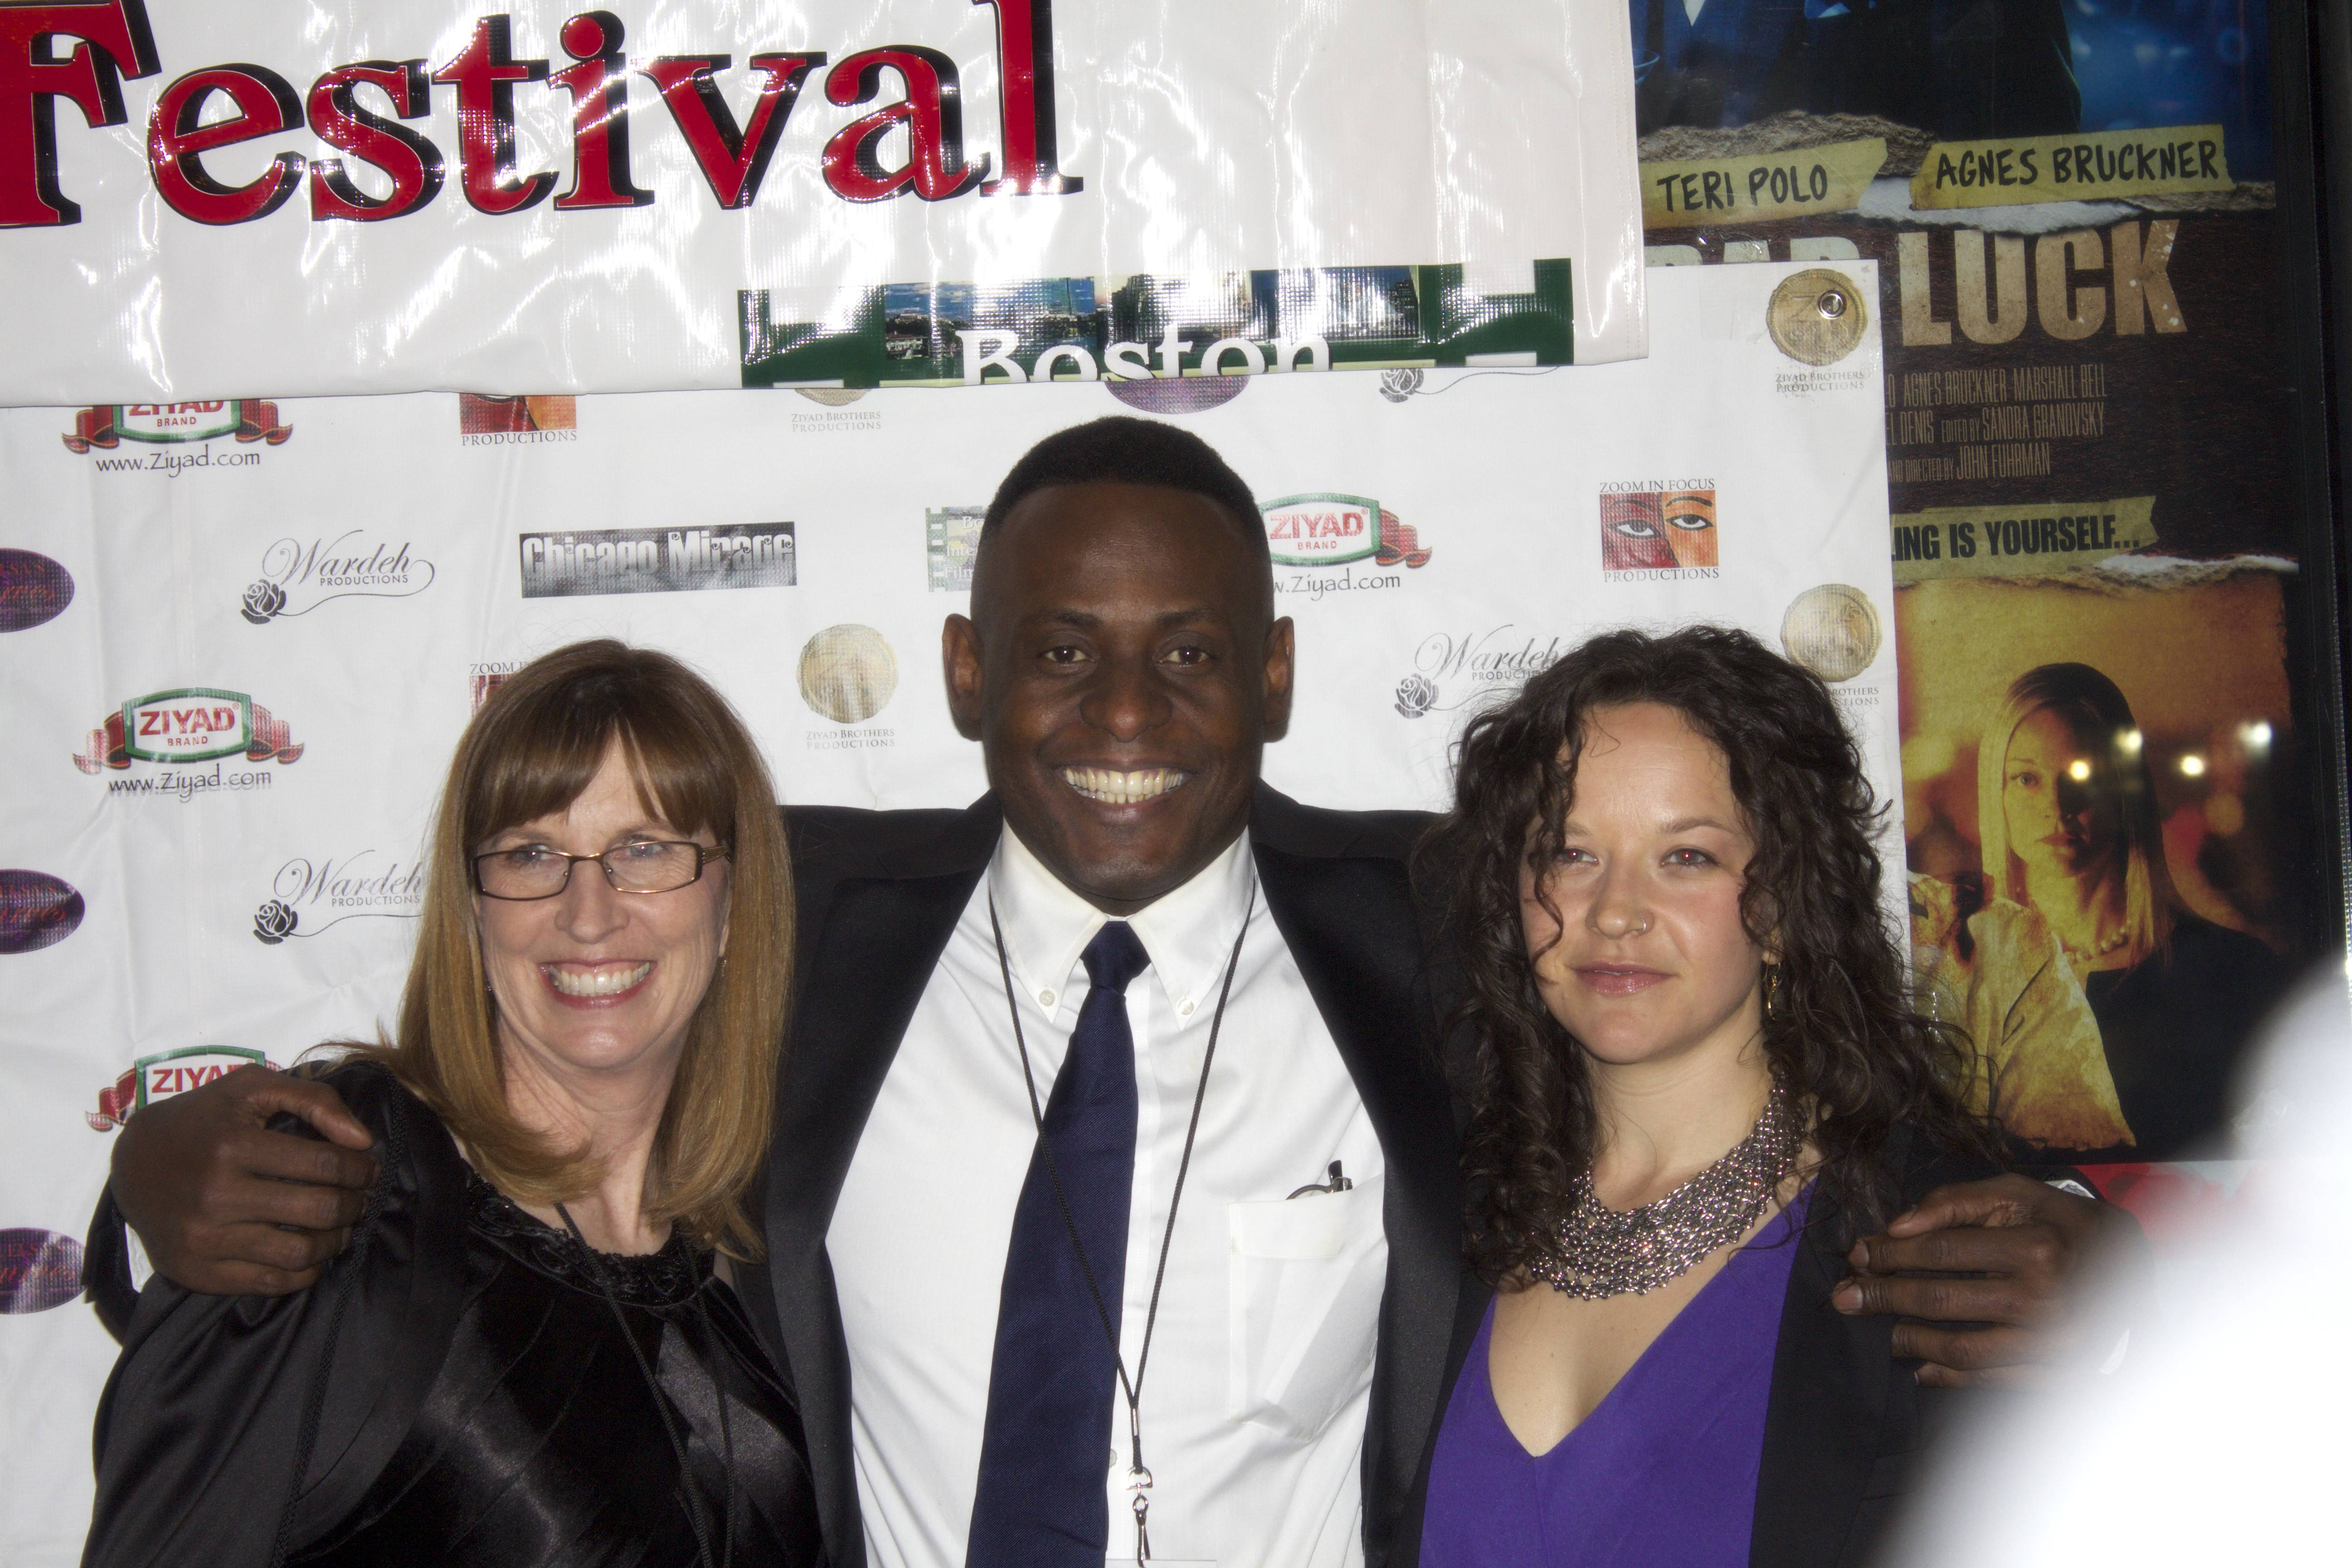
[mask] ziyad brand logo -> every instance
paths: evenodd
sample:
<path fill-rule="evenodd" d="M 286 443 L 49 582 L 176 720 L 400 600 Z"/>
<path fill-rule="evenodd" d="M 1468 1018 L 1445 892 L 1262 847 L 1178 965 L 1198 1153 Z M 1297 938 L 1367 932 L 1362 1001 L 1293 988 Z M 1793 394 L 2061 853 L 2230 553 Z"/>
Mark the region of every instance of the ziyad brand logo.
<path fill-rule="evenodd" d="M 108 770 L 128 775 L 110 780 L 108 793 L 188 802 L 218 792 L 266 790 L 273 785 L 268 770 L 229 770 L 221 759 L 240 758 L 248 763 L 290 764 L 299 760 L 306 748 L 293 741 L 289 724 L 239 692 L 205 687 L 162 691 L 128 701 L 89 733 L 83 750 L 73 754 L 74 765 L 90 775 Z M 167 764 L 163 773 L 131 773 L 135 763 Z"/>
<path fill-rule="evenodd" d="M 0 1315 L 19 1315 L 48 1310 L 78 1300 L 82 1289 L 83 1247 L 73 1237 L 39 1228 L 12 1227 L 0 1230 Z"/>
<path fill-rule="evenodd" d="M 1277 590 L 1317 596 L 1336 591 L 1400 588 L 1405 579 L 1398 574 L 1358 570 L 1355 563 L 1370 561 L 1375 567 L 1417 569 L 1428 564 L 1433 552 L 1421 543 L 1415 530 L 1371 498 L 1339 492 L 1307 492 L 1260 503 L 1272 563 L 1278 568 L 1339 568 L 1336 571 L 1276 573 Z"/>
<path fill-rule="evenodd" d="M 77 455 L 118 448 L 124 441 L 158 447 L 200 444 L 225 437 L 245 444 L 283 445 L 293 430 L 281 420 L 274 402 L 256 398 L 169 403 L 121 404 L 88 406 L 76 412 L 74 429 L 61 437 L 67 447 Z M 153 462 L 109 463 L 109 468 L 167 468 L 172 473 L 191 465 L 186 458 L 174 458 L 166 466 L 159 453 Z M 247 466 L 242 460 L 223 466 Z"/>
<path fill-rule="evenodd" d="M 270 895 L 256 910 L 251 931 L 263 945 L 276 946 L 289 938 L 311 938 L 349 920 L 363 918 L 414 919 L 419 917 L 425 880 L 422 865 L 404 867 L 370 848 L 341 858 L 295 857 L 283 863 L 271 881 Z"/>
<path fill-rule="evenodd" d="M 519 540 L 521 594 L 526 598 L 695 591 L 795 585 L 797 581 L 794 524 L 789 522 L 666 530 L 617 530 L 521 535 Z"/>
<path fill-rule="evenodd" d="M 55 618 L 71 603 L 76 588 L 72 578 L 62 564 L 35 552 L 0 548 L 0 633 L 27 630 Z"/>
<path fill-rule="evenodd" d="M 1712 579 L 1718 576 L 1719 552 L 1715 481 L 1711 479 L 1635 482 L 1601 484 L 1598 500 L 1602 573 L 1607 581 Z"/>
<path fill-rule="evenodd" d="M 0 955 L 24 954 L 60 943 L 77 930 L 86 912 L 82 894 L 60 879 L 47 873 L 29 869 L 0 868 Z"/>
<path fill-rule="evenodd" d="M 359 530 L 350 530 L 335 537 L 282 538 L 265 551 L 258 578 L 245 590 L 239 612 L 253 626 L 301 616 L 330 601 L 352 596 L 404 597 L 422 593 L 435 580 L 436 569 L 432 562 L 412 555 L 408 542 L 391 544 L 365 537 Z"/>
<path fill-rule="evenodd" d="M 1433 711 L 1450 710 L 1512 689 L 1558 660 L 1567 650 L 1557 636 L 1539 642 L 1531 635 L 1514 636 L 1515 628 L 1507 625 L 1488 632 L 1466 634 L 1436 633 L 1425 638 L 1415 652 L 1412 670 L 1398 682 L 1393 692 L 1393 705 L 1401 716 L 1416 720 Z"/>
<path fill-rule="evenodd" d="M 91 1130 L 103 1132 L 120 1128 L 135 1110 L 157 1100 L 192 1089 L 248 1065 L 273 1066 L 262 1051 L 242 1047 L 196 1045 L 138 1058 L 111 1086 L 99 1091 L 97 1110 L 83 1113 Z"/>

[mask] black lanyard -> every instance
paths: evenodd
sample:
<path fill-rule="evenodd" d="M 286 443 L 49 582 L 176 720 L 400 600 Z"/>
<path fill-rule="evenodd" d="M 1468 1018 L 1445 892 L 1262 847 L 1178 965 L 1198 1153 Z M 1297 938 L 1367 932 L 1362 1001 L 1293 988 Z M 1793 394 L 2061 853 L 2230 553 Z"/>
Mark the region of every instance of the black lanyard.
<path fill-rule="evenodd" d="M 1042 1110 L 1010 973 L 1009 958 L 992 891 L 989 898 L 989 911 L 1008 1006 L 1037 1136 L 1035 1149 L 1043 1158 L 1065 1226 L 1111 1350 L 1130 1416 L 1131 1462 L 1128 1479 L 1136 1522 L 1139 1563 L 1150 1561 L 1147 1519 L 1152 1475 L 1145 1465 L 1141 1445 L 1139 1399 L 1178 1211 L 1193 1148 L 1218 1037 L 1255 898 L 1253 885 L 1229 960 L 1212 1024 L 1162 1239 L 1137 1367 L 1131 1380 L 1125 1365 L 1118 1337 L 1072 1216 L 1061 1180 L 1044 1134 Z"/>

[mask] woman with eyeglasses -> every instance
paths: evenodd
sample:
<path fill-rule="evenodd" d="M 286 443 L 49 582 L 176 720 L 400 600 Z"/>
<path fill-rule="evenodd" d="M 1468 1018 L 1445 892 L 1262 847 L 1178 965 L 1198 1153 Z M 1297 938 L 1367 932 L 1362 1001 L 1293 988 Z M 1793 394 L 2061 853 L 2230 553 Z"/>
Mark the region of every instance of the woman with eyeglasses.
<path fill-rule="evenodd" d="M 98 1495 L 85 1564 L 474 1564 L 814 1565 L 824 1561 L 797 1406 L 728 1283 L 761 1248 L 745 1204 L 767 1141 L 792 952 L 790 870 L 771 782 L 742 724 L 711 686 L 667 656 L 603 640 L 561 648 L 518 671 L 491 697 L 460 741 L 431 837 L 426 900 L 395 1043 L 353 1048 L 320 1073 L 374 1133 L 381 1172 L 351 1245 L 315 1289 L 278 1298 L 197 1296 L 157 1278 L 141 1295 L 98 1417 Z"/>

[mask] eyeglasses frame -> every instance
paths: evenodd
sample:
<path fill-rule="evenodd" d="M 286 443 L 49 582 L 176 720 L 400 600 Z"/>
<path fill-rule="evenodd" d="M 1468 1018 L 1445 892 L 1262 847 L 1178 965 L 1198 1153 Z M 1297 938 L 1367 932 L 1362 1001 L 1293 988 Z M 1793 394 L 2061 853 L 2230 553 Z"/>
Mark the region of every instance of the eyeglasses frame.
<path fill-rule="evenodd" d="M 569 889 L 571 877 L 578 862 L 594 861 L 604 874 L 608 886 L 617 894 L 632 896 L 656 896 L 683 889 L 701 880 L 704 868 L 712 861 L 729 859 L 732 847 L 725 844 L 710 847 L 687 840 L 658 840 L 644 839 L 619 846 L 595 856 L 575 855 L 541 846 L 544 852 L 561 856 L 566 863 L 563 881 L 550 893 L 531 896 L 501 895 L 490 891 L 482 884 L 481 861 L 512 850 L 486 851 L 467 858 L 472 889 L 478 896 L 513 902 L 541 901 L 562 896 Z M 676 845 L 695 849 L 698 857 L 693 877 L 675 887 L 658 889 L 636 889 L 619 887 L 606 857 L 621 849 L 641 847 L 646 844 Z"/>

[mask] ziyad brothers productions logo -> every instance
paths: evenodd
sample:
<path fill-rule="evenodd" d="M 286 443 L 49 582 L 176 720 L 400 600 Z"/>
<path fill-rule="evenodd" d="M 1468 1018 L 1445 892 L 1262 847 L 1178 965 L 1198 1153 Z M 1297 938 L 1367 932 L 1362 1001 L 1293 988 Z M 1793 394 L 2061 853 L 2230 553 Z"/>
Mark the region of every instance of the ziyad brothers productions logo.
<path fill-rule="evenodd" d="M 430 586 L 436 573 L 432 562 L 414 555 L 406 540 L 395 544 L 370 538 L 352 529 L 335 537 L 281 538 L 264 552 L 258 578 L 246 589 L 238 613 L 256 626 L 304 615 L 332 600 L 356 596 L 392 598 L 412 596 Z"/>
<path fill-rule="evenodd" d="M 420 916 L 425 880 L 422 865 L 403 866 L 395 858 L 381 858 L 371 848 L 341 858 L 294 857 L 283 863 L 272 879 L 270 896 L 257 908 L 251 931 L 257 941 L 267 946 L 278 946 L 289 938 L 312 938 L 349 920 L 370 918 L 415 919 Z"/>
<path fill-rule="evenodd" d="M 1372 567 L 1418 569 L 1428 564 L 1434 552 L 1420 542 L 1416 530 L 1371 498 L 1341 492 L 1305 492 L 1260 503 L 1278 592 L 1320 596 L 1332 592 L 1371 591 L 1401 587 L 1405 580 L 1401 574 L 1360 569 L 1360 563 L 1370 562 Z"/>
<path fill-rule="evenodd" d="M 800 655 L 797 675 L 800 692 L 811 710 L 845 729 L 827 735 L 810 734 L 807 741 L 813 750 L 887 746 L 894 739 L 894 732 L 887 729 L 859 728 L 885 708 L 894 695 L 898 675 L 895 655 L 881 633 L 869 626 L 842 624 L 824 628 L 809 638 Z"/>
<path fill-rule="evenodd" d="M 241 1047 L 219 1046 L 196 1046 L 162 1052 L 137 1059 L 110 1087 L 99 1090 L 97 1110 L 83 1112 L 90 1129 L 102 1132 L 121 1128 L 135 1110 L 157 1100 L 192 1089 L 248 1065 L 273 1066 L 262 1051 Z"/>
<path fill-rule="evenodd" d="M 1827 584 L 1807 590 L 1791 602 L 1781 623 L 1781 639 L 1788 657 L 1831 684 L 1842 683 L 1862 674 L 1874 660 L 1884 641 L 1880 619 L 1867 595 L 1861 589 L 1843 584 Z"/>
<path fill-rule="evenodd" d="M 226 768 L 225 759 L 289 765 L 301 758 L 305 746 L 293 741 L 289 724 L 239 691 L 190 687 L 158 692 L 127 701 L 89 733 L 84 750 L 74 754 L 75 766 L 94 776 L 105 769 L 129 774 L 136 763 L 165 764 L 171 771 L 162 775 L 140 773 L 110 781 L 110 793 L 176 797 L 184 802 L 216 790 L 251 790 L 270 788 L 270 773 Z"/>

